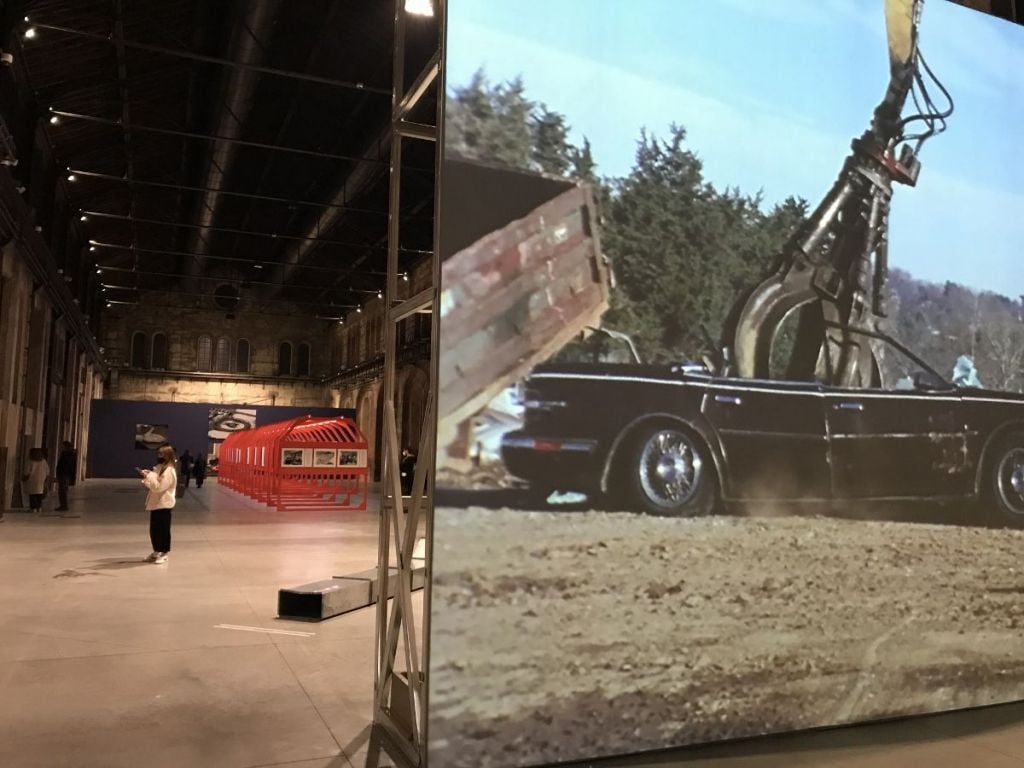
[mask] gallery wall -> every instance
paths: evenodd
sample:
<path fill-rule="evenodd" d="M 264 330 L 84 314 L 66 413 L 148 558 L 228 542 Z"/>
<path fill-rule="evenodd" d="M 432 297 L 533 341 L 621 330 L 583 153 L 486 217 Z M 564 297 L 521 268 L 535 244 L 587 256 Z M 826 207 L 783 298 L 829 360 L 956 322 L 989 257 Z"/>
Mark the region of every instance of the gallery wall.
<path fill-rule="evenodd" d="M 942 0 L 720 0 L 642 0 L 586 4 L 571 0 L 448 0 L 442 197 L 437 482 L 429 624 L 429 761 L 438 768 L 522 768 L 1024 699 L 1019 530 L 1024 523 L 1024 271 L 1020 265 L 1024 171 L 1013 126 L 1024 120 L 1024 29 Z"/>
<path fill-rule="evenodd" d="M 132 477 L 135 466 L 151 466 L 155 459 L 153 450 L 137 447 L 136 437 L 138 425 L 166 426 L 168 439 L 180 456 L 187 448 L 193 455 L 210 453 L 210 415 L 213 410 L 221 411 L 233 408 L 222 404 L 180 403 L 142 401 L 94 400 L 91 407 L 88 476 L 96 478 L 117 478 Z M 237 423 L 229 421 L 227 427 L 244 428 L 250 411 L 255 410 L 255 417 L 250 426 L 261 426 L 303 416 L 339 416 L 355 418 L 355 409 L 305 408 L 278 406 L 237 407 L 242 413 Z"/>

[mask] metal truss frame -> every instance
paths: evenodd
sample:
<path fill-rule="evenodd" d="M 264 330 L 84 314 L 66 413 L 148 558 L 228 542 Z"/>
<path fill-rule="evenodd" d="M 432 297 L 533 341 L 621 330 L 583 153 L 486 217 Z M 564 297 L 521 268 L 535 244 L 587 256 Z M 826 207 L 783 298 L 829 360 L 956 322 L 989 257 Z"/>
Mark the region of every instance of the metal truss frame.
<path fill-rule="evenodd" d="M 385 325 L 384 351 L 382 475 L 378 554 L 379 594 L 382 598 L 394 591 L 393 600 L 378 599 L 376 609 L 374 688 L 374 722 L 386 733 L 413 767 L 425 768 L 427 761 L 427 671 L 429 652 L 430 591 L 432 555 L 433 498 L 436 438 L 439 281 L 439 240 L 437 223 L 440 205 L 439 183 L 442 155 L 442 120 L 444 100 L 443 56 L 445 31 L 445 0 L 433 0 L 438 33 L 438 49 L 411 86 L 404 83 L 407 14 L 404 0 L 394 0 L 395 4 L 387 263 L 385 299 L 388 310 Z M 400 217 L 403 142 L 407 140 L 435 142 L 434 243 L 430 286 L 411 296 L 402 296 L 399 267 Z M 430 381 L 411 496 L 403 496 L 400 478 L 400 447 L 395 405 L 399 323 L 420 312 L 429 312 L 432 319 Z M 418 628 L 413 607 L 413 557 L 421 521 L 425 523 L 425 581 L 422 623 Z M 435 127 L 409 121 L 408 116 L 432 88 L 438 96 Z"/>

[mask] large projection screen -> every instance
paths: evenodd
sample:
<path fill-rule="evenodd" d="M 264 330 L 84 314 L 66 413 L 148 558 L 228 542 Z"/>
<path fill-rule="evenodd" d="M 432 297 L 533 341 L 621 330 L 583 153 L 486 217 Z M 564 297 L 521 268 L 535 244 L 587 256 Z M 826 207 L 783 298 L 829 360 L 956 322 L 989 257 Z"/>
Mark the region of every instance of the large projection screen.
<path fill-rule="evenodd" d="M 943 0 L 634 0 L 630 2 L 447 0 L 446 107 L 442 184 L 438 460 L 429 648 L 429 760 L 446 768 L 530 766 L 1006 702 L 1024 697 L 1024 266 L 1024 160 L 1016 127 L 1024 124 L 1024 29 Z"/>

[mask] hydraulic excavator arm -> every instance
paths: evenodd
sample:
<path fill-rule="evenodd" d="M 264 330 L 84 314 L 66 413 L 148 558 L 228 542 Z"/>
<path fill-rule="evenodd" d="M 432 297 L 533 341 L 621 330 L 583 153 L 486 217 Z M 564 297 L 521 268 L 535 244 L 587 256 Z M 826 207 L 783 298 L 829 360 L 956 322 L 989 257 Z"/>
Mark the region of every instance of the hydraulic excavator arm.
<path fill-rule="evenodd" d="M 871 386 L 880 376 L 870 334 L 884 333 L 888 284 L 888 217 L 894 183 L 915 186 L 920 168 L 918 155 L 926 139 L 943 131 L 953 108 L 951 97 L 928 67 L 918 47 L 918 28 L 924 0 L 884 0 L 891 72 L 889 86 L 866 131 L 852 142 L 852 150 L 832 188 L 780 253 L 769 276 L 738 300 L 726 325 L 724 340 L 730 374 L 750 378 L 768 378 L 784 364 L 786 379 L 818 380 L 837 386 Z M 788 360 L 779 360 L 779 350 L 772 351 L 782 325 L 793 312 L 798 313 L 795 337 Z M 940 110 L 931 99 L 930 88 L 940 91 L 948 104 Z"/>

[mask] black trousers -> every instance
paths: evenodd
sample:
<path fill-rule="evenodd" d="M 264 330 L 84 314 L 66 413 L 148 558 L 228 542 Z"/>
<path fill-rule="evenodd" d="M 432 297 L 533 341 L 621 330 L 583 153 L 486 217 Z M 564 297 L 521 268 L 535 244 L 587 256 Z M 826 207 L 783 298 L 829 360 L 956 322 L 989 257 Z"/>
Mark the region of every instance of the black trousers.
<path fill-rule="evenodd" d="M 157 509 L 150 511 L 150 535 L 153 551 L 166 553 L 171 550 L 171 523 L 172 509 Z"/>
<path fill-rule="evenodd" d="M 71 478 L 66 476 L 58 476 L 57 480 L 58 484 L 59 506 L 62 509 L 67 509 L 68 505 L 68 492 Z"/>
<path fill-rule="evenodd" d="M 46 494 L 29 494 L 29 508 L 33 510 L 38 510 L 42 508 L 42 504 Z"/>

